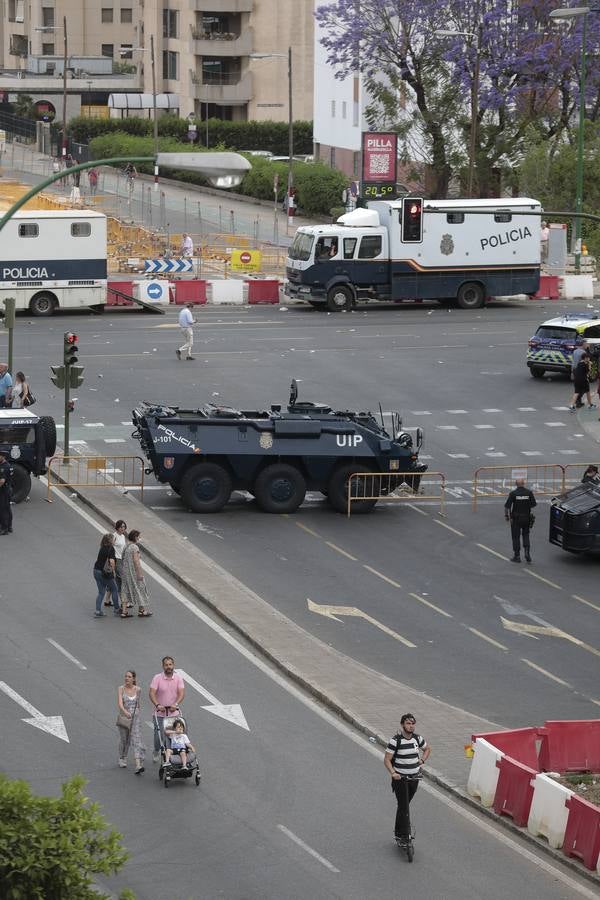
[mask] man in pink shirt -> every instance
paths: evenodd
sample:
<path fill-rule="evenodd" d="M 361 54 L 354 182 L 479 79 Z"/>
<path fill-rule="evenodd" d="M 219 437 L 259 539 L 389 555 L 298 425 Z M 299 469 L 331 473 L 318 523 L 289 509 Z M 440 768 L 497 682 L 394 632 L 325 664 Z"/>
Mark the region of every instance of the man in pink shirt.
<path fill-rule="evenodd" d="M 155 708 L 154 745 L 153 761 L 158 763 L 160 756 L 162 722 L 156 723 L 156 719 L 161 719 L 179 707 L 184 698 L 185 688 L 183 678 L 174 671 L 174 659 L 168 655 L 162 658 L 163 671 L 155 675 L 150 683 L 149 694 L 150 699 Z"/>

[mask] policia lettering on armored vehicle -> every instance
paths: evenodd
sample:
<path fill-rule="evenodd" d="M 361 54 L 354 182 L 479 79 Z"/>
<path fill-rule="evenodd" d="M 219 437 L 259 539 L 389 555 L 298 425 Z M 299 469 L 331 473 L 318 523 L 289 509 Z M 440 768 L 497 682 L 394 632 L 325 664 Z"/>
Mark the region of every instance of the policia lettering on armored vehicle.
<path fill-rule="evenodd" d="M 302 504 L 307 490 L 322 492 L 336 511 L 346 512 L 350 477 L 356 473 L 398 473 L 398 477 L 370 478 L 367 488 L 357 480 L 352 481 L 353 511 L 366 513 L 376 505 L 377 496 L 392 492 L 403 483 L 416 492 L 426 465 L 419 464 L 418 455 L 422 442 L 422 430 L 416 429 L 416 447 L 410 433 L 403 431 L 399 413 L 388 414 L 392 425 L 387 427 L 382 413 L 380 423 L 370 412 L 334 411 L 327 404 L 298 401 L 297 383 L 293 380 L 287 411 L 283 412 L 280 405 L 272 405 L 269 411 L 244 411 L 208 403 L 197 409 L 184 409 L 143 403 L 133 411 L 134 434 L 152 465 L 150 470 L 160 482 L 168 483 L 191 511 L 205 513 L 216 512 L 226 504 L 235 489 L 251 492 L 262 510 L 274 513 L 291 513 Z"/>

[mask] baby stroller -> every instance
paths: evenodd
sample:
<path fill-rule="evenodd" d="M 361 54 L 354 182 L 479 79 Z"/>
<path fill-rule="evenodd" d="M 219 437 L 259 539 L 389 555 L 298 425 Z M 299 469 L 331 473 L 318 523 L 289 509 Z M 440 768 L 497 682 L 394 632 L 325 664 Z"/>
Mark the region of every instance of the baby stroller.
<path fill-rule="evenodd" d="M 185 731 L 187 734 L 187 726 L 185 718 L 179 713 L 162 717 L 153 716 L 155 724 L 158 728 L 161 742 L 161 761 L 158 773 L 159 780 L 163 781 L 164 787 L 168 788 L 172 779 L 186 779 L 194 777 L 196 786 L 200 786 L 201 776 L 196 754 L 188 749 L 187 754 L 187 766 L 183 766 L 179 754 L 173 753 L 168 762 L 166 751 L 170 746 L 170 737 L 164 731 L 173 729 L 176 720 L 183 722 Z"/>

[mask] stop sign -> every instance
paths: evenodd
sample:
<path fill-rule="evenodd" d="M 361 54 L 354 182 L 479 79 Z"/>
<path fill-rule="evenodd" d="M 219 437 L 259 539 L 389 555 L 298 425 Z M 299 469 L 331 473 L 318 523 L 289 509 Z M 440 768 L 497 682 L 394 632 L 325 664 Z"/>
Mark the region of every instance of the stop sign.
<path fill-rule="evenodd" d="M 252 258 L 251 254 L 247 251 L 240 253 L 240 259 L 242 263 L 247 264 L 251 262 Z"/>

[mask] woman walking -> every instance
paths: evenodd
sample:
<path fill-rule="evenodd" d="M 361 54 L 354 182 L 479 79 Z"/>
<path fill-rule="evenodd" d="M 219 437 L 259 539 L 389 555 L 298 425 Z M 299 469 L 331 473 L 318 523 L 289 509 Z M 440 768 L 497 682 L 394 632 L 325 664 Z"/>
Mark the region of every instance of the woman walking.
<path fill-rule="evenodd" d="M 93 574 L 98 590 L 96 601 L 95 617 L 104 617 L 106 613 L 102 612 L 102 602 L 107 588 L 111 592 L 115 615 L 120 615 L 119 597 L 115 577 L 116 572 L 115 565 L 115 554 L 112 534 L 106 533 L 102 537 L 98 555 L 93 568 Z"/>
<path fill-rule="evenodd" d="M 127 543 L 126 536 L 127 526 L 123 519 L 115 522 L 115 530 L 113 534 L 113 546 L 115 554 L 115 578 L 119 594 L 121 593 L 122 577 L 122 557 Z M 111 591 L 107 588 L 106 596 L 104 602 L 104 606 L 112 607 Z"/>
<path fill-rule="evenodd" d="M 133 669 L 125 672 L 123 684 L 118 688 L 117 697 L 118 710 L 117 727 L 119 734 L 119 767 L 125 768 L 130 747 L 132 746 L 136 765 L 135 774 L 138 775 L 144 772 L 144 765 L 145 747 L 142 740 L 140 707 L 141 701 L 141 689 L 137 684 L 136 673 Z"/>
<path fill-rule="evenodd" d="M 141 533 L 137 530 L 131 530 L 128 535 L 128 543 L 123 553 L 122 564 L 122 588 L 121 595 L 123 607 L 122 617 L 128 617 L 133 614 L 128 611 L 137 605 L 139 617 L 148 617 L 153 615 L 149 608 L 148 597 L 148 592 L 141 565 L 140 554 L 138 543 Z"/>
<path fill-rule="evenodd" d="M 31 400 L 29 386 L 23 372 L 20 371 L 15 374 L 15 382 L 13 386 L 11 395 L 12 401 L 11 405 L 13 409 L 21 409 L 31 405 L 30 400 Z"/>
<path fill-rule="evenodd" d="M 590 359 L 589 355 L 586 351 L 581 357 L 573 372 L 574 392 L 569 410 L 573 411 L 583 406 L 582 399 L 584 393 L 587 397 L 588 409 L 594 409 L 596 404 L 592 404 L 589 381 Z"/>

